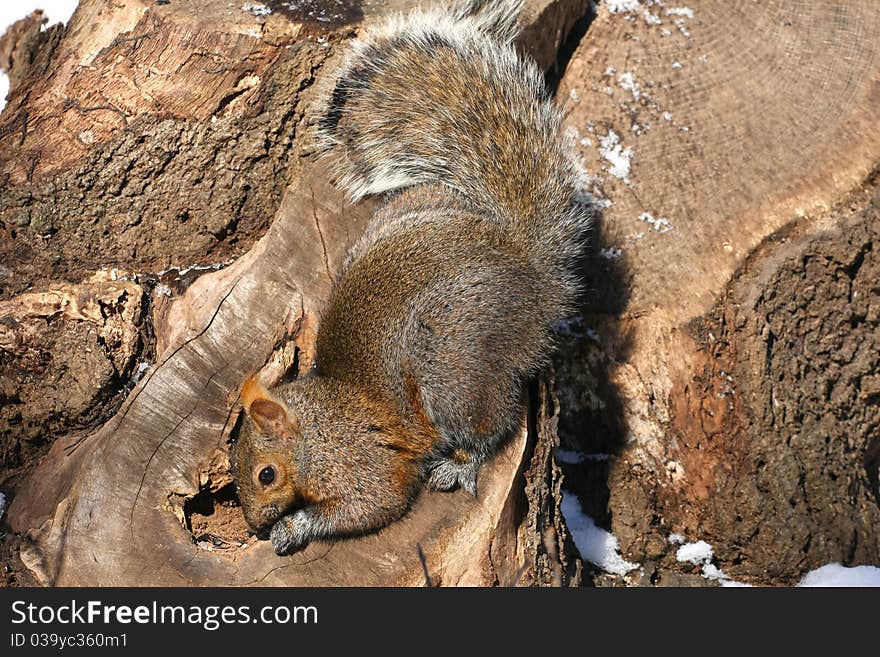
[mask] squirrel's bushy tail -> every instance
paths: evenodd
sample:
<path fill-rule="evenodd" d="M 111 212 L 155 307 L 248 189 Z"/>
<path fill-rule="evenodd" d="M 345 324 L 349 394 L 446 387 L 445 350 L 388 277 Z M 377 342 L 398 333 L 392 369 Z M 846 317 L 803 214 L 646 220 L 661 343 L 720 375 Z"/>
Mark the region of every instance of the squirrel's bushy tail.
<path fill-rule="evenodd" d="M 443 184 L 457 191 L 480 211 L 510 224 L 512 232 L 563 276 L 568 275 L 572 258 L 578 255 L 589 218 L 578 202 L 577 177 L 560 134 L 561 114 L 547 98 L 542 74 L 533 63 L 519 58 L 511 44 L 518 32 L 517 19 L 524 0 L 467 0 L 450 8 L 419 11 L 387 20 L 354 44 L 319 118 L 319 132 L 325 144 L 339 146 L 338 164 L 341 183 L 354 198 L 420 184 Z"/>

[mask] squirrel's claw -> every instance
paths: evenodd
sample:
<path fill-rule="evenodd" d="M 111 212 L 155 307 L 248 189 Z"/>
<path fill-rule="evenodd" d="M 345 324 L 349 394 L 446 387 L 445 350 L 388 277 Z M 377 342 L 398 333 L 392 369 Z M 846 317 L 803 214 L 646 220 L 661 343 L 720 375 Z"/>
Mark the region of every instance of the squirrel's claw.
<path fill-rule="evenodd" d="M 476 472 L 474 472 L 473 476 L 460 482 L 460 484 L 465 491 L 475 498 L 477 497 L 477 489 Z"/>
<path fill-rule="evenodd" d="M 479 464 L 472 460 L 461 462 L 451 459 L 444 459 L 434 463 L 431 467 L 426 483 L 431 489 L 439 491 L 450 491 L 460 487 L 473 496 L 477 497 L 477 475 L 479 468 Z"/>

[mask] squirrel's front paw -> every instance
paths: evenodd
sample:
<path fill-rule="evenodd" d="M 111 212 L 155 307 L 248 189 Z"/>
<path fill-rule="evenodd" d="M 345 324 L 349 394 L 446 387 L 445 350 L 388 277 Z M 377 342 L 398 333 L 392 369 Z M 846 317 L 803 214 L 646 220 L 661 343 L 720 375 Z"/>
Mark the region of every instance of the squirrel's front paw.
<path fill-rule="evenodd" d="M 436 461 L 430 466 L 426 484 L 431 488 L 438 491 L 450 491 L 460 487 L 476 498 L 477 492 L 477 476 L 480 464 L 473 460 L 465 460 L 461 458 L 450 458 Z"/>
<path fill-rule="evenodd" d="M 304 548 L 310 541 L 307 534 L 308 520 L 303 511 L 297 511 L 296 513 L 284 516 L 277 521 L 272 528 L 270 538 L 275 553 L 279 555 L 291 554 Z"/>

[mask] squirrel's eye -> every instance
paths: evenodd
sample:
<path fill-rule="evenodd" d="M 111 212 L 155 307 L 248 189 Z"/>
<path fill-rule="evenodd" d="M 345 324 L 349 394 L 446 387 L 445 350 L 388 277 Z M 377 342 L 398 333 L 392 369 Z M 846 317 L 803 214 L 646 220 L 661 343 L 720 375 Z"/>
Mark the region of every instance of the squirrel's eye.
<path fill-rule="evenodd" d="M 275 479 L 276 474 L 275 470 L 272 466 L 267 466 L 261 470 L 258 476 L 260 483 L 264 485 L 268 485 L 272 483 Z"/>

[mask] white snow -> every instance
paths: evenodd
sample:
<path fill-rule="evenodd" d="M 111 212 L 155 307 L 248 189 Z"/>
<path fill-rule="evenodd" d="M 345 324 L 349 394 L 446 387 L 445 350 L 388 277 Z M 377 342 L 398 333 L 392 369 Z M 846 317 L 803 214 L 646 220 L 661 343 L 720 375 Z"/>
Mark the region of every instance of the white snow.
<path fill-rule="evenodd" d="M 830 563 L 806 574 L 799 583 L 798 587 L 880 587 L 880 567 L 866 565 L 853 567 L 845 567 L 838 563 Z"/>
<path fill-rule="evenodd" d="M 646 24 L 650 26 L 663 24 L 659 16 L 660 15 L 653 14 L 647 10 L 643 10 L 643 16 Z"/>
<path fill-rule="evenodd" d="M 664 13 L 668 16 L 681 16 L 690 19 L 694 19 L 694 14 L 693 10 L 687 7 L 683 7 L 679 8 L 667 8 Z"/>
<path fill-rule="evenodd" d="M 723 571 L 713 564 L 709 563 L 703 563 L 702 568 L 702 572 L 703 576 L 707 579 L 714 580 L 723 580 L 727 578 Z"/>
<path fill-rule="evenodd" d="M 621 13 L 634 12 L 639 9 L 639 0 L 606 0 L 604 4 L 608 7 L 610 14 L 616 14 Z"/>
<path fill-rule="evenodd" d="M 687 543 L 681 546 L 676 553 L 676 557 L 679 562 L 688 562 L 697 565 L 710 561 L 713 556 L 713 551 L 711 545 L 702 540 L 692 543 Z"/>
<path fill-rule="evenodd" d="M 641 6 L 640 0 L 605 0 L 604 4 L 608 9 L 611 14 L 634 14 L 640 11 L 646 23 L 651 26 L 663 24 L 659 14 L 652 14 L 648 8 L 653 6 L 662 7 L 664 3 L 656 0 L 644 0 L 645 7 Z M 693 10 L 687 7 L 682 7 L 678 8 L 670 8 L 665 11 L 666 16 L 693 18 L 694 16 Z M 633 23 L 636 17 L 628 15 L 623 18 Z"/>
<path fill-rule="evenodd" d="M 573 494 L 564 491 L 561 508 L 566 524 L 571 532 L 575 544 L 582 557 L 607 572 L 619 575 L 623 575 L 639 567 L 638 565 L 627 561 L 620 555 L 618 541 L 611 533 L 598 527 L 593 519 L 584 513 L 578 500 Z"/>
<path fill-rule="evenodd" d="M 724 587 L 747 587 L 751 585 L 734 581 L 715 565 L 711 563 L 714 555 L 711 545 L 702 540 L 686 544 L 684 537 L 679 534 L 669 534 L 668 541 L 672 544 L 681 544 L 677 551 L 676 556 L 678 562 L 701 566 L 701 574 L 706 579 L 719 582 Z"/>
<path fill-rule="evenodd" d="M 148 361 L 141 361 L 138 365 L 131 382 L 132 387 L 138 383 L 143 376 L 145 372 L 149 370 L 152 364 Z"/>
<path fill-rule="evenodd" d="M 580 464 L 586 461 L 597 462 L 602 462 L 606 461 L 610 458 L 610 454 L 600 453 L 586 453 L 576 450 L 567 450 L 558 448 L 554 451 L 557 463 L 574 464 Z"/>
<path fill-rule="evenodd" d="M 66 24 L 78 4 L 79 0 L 17 0 L 13 1 L 5 0 L 0 3 L 0 35 L 4 34 L 13 23 L 27 16 L 37 9 L 42 9 L 48 20 L 47 25 L 51 26 L 59 22 Z M 0 112 L 6 106 L 6 97 L 9 91 L 9 78 L 4 72 L 0 72 Z"/>
<path fill-rule="evenodd" d="M 624 149 L 620 143 L 620 138 L 614 131 L 609 129 L 608 134 L 604 136 L 599 136 L 600 146 L 600 154 L 611 166 L 608 172 L 613 176 L 628 182 L 633 151 L 631 147 Z"/>
<path fill-rule="evenodd" d="M 587 337 L 595 341 L 599 342 L 599 334 L 595 329 L 585 326 L 583 316 L 573 316 L 558 321 L 553 324 L 553 331 L 559 335 L 578 338 L 583 337 Z"/>
<path fill-rule="evenodd" d="M 605 259 L 611 260 L 615 260 L 620 258 L 624 254 L 621 248 L 611 246 L 613 247 L 601 248 L 599 251 L 599 256 Z"/>
<path fill-rule="evenodd" d="M 668 121 L 672 121 L 673 117 L 671 113 L 667 111 L 664 111 L 663 115 L 664 120 Z"/>
<path fill-rule="evenodd" d="M 166 285 L 160 283 L 156 285 L 155 290 L 156 296 L 159 297 L 165 296 L 163 297 L 171 298 L 173 294 L 171 288 Z"/>
<path fill-rule="evenodd" d="M 2 519 L 5 513 L 7 504 L 7 499 L 4 493 L 0 492 L 0 519 Z"/>
<path fill-rule="evenodd" d="M 639 216 L 639 220 L 648 223 L 651 229 L 660 233 L 666 233 L 673 229 L 669 220 L 664 217 L 656 218 L 648 212 L 644 212 Z"/>
<path fill-rule="evenodd" d="M 554 323 L 553 326 L 554 333 L 568 337 L 579 337 L 583 335 L 584 321 L 583 316 L 578 315 L 565 318 Z"/>
<path fill-rule="evenodd" d="M 681 63 L 677 61 L 673 61 L 672 66 L 673 69 L 680 69 L 682 68 L 682 64 Z"/>
<path fill-rule="evenodd" d="M 680 33 L 687 38 L 690 38 L 690 34 L 685 26 L 683 18 L 678 18 L 673 20 Z"/>
<path fill-rule="evenodd" d="M 272 9 L 266 5 L 261 3 L 246 3 L 241 6 L 242 10 L 250 13 L 257 17 L 269 15 L 272 13 Z"/>
<path fill-rule="evenodd" d="M 578 464 L 583 462 L 583 453 L 575 450 L 566 450 L 557 448 L 555 451 L 555 459 L 557 463 L 574 464 Z"/>
<path fill-rule="evenodd" d="M 630 91 L 635 101 L 638 101 L 641 95 L 640 88 L 632 72 L 626 72 L 618 76 L 618 82 L 621 88 L 625 90 Z"/>
<path fill-rule="evenodd" d="M 172 265 L 165 269 L 159 271 L 156 275 L 160 277 L 173 271 L 177 271 L 177 278 L 184 276 L 191 271 L 197 271 L 218 270 L 223 268 L 232 262 L 235 259 L 230 259 L 225 262 L 212 263 L 207 265 L 193 265 L 181 268 L 180 266 Z"/>

